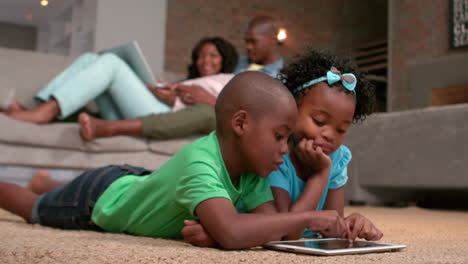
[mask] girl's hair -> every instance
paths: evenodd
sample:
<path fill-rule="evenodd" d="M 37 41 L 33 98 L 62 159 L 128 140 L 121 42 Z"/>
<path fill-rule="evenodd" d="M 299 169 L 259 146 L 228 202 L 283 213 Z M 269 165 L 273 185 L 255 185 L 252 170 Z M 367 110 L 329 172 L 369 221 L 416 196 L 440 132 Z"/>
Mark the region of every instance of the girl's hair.
<path fill-rule="evenodd" d="M 364 73 L 358 71 L 357 66 L 352 58 L 347 56 L 339 57 L 326 50 L 308 48 L 305 53 L 295 56 L 292 62 L 282 69 L 278 77 L 291 92 L 298 87 L 312 80 L 325 76 L 332 66 L 336 67 L 342 73 L 352 73 L 356 76 L 357 82 L 355 89 L 356 95 L 356 105 L 353 120 L 354 124 L 364 121 L 366 117 L 374 111 L 375 105 L 375 89 L 373 84 L 366 78 Z M 296 101 L 306 94 L 314 85 L 294 94 Z M 338 82 L 332 86 L 339 86 L 342 83 Z M 352 93 L 344 88 L 343 89 L 346 93 Z"/>
<path fill-rule="evenodd" d="M 198 58 L 201 50 L 204 45 L 208 43 L 211 43 L 215 45 L 222 58 L 222 66 L 221 73 L 229 73 L 233 72 L 237 64 L 238 60 L 238 54 L 236 49 L 231 43 L 224 39 L 220 37 L 215 37 L 209 38 L 207 37 L 200 40 L 193 49 L 191 55 L 192 61 L 188 68 L 188 79 L 201 77 L 196 64 Z"/>

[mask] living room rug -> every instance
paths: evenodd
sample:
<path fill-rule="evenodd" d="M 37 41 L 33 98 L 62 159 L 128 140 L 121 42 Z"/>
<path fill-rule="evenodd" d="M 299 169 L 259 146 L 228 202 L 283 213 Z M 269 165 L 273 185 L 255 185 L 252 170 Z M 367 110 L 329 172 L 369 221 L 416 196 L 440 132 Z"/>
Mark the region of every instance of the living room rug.
<path fill-rule="evenodd" d="M 297 254 L 267 250 L 260 247 L 244 250 L 231 251 L 196 247 L 181 241 L 140 237 L 122 234 L 116 234 L 85 231 L 67 231 L 28 224 L 18 217 L 0 209 L 0 263 L 162 263 L 289 263 L 370 263 L 374 264 L 399 263 L 430 263 L 439 264 L 468 263 L 468 212 L 423 209 L 418 207 L 398 208 L 372 207 L 345 207 L 346 214 L 358 212 L 368 217 L 384 232 L 384 236 L 380 242 L 387 243 L 407 244 L 407 248 L 399 252 L 378 253 L 327 257 Z"/>

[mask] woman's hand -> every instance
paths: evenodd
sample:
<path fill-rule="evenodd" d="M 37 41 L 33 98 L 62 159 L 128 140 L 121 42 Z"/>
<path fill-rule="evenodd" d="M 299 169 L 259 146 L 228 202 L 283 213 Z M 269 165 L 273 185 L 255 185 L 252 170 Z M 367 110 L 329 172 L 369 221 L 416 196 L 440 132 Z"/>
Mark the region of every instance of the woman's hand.
<path fill-rule="evenodd" d="M 361 215 L 357 213 L 353 213 L 345 218 L 345 221 L 349 227 L 350 231 L 350 235 L 349 239 L 354 241 L 357 237 L 368 240 L 379 240 L 383 237 L 383 233 L 378 229 L 374 225 L 370 220 Z"/>
<path fill-rule="evenodd" d="M 296 154 L 303 164 L 307 164 L 310 171 L 307 170 L 309 176 L 323 171 L 331 168 L 331 160 L 329 156 L 324 153 L 321 147 L 315 145 L 313 140 L 303 138 L 299 143 L 296 149 Z"/>
<path fill-rule="evenodd" d="M 159 88 L 153 87 L 147 83 L 147 87 L 153 94 L 155 96 L 160 100 L 169 106 L 173 107 L 177 96 L 176 89 L 176 88 L 179 84 L 170 84 L 165 87 L 167 88 Z"/>
<path fill-rule="evenodd" d="M 195 85 L 185 85 L 181 84 L 176 87 L 177 95 L 179 96 L 183 103 L 188 104 L 207 104 L 213 106 L 214 106 L 216 101 L 216 97 L 208 92 L 206 90 L 199 86 Z"/>

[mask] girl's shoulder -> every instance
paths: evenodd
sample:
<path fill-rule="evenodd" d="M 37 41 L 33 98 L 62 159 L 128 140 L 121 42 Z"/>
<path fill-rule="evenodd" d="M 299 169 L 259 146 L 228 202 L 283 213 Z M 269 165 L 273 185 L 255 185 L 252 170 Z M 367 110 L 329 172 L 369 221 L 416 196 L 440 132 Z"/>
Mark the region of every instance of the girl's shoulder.
<path fill-rule="evenodd" d="M 347 146 L 343 145 L 341 145 L 335 152 L 330 155 L 330 157 L 332 161 L 333 167 L 332 169 L 340 170 L 347 166 L 351 160 L 352 158 L 352 154 L 350 150 Z"/>

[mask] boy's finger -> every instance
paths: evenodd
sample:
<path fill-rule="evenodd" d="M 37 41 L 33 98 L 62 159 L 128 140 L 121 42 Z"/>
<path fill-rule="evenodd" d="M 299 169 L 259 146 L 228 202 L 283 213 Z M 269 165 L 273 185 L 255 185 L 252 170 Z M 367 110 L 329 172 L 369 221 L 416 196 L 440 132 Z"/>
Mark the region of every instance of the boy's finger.
<path fill-rule="evenodd" d="M 379 240 L 382 239 L 383 235 L 383 231 L 382 233 L 381 231 L 377 229 L 378 234 L 377 235 L 377 236 L 375 240 Z"/>
<path fill-rule="evenodd" d="M 360 229 L 363 226 L 359 226 L 355 225 L 353 229 L 351 231 L 350 236 L 350 240 L 355 240 L 357 237 L 359 233 Z"/>
<path fill-rule="evenodd" d="M 192 235 L 188 236 L 184 236 L 184 241 L 193 245 L 198 246 L 202 246 L 197 236 L 195 235 Z"/>
<path fill-rule="evenodd" d="M 343 223 L 344 229 L 342 232 L 341 237 L 344 239 L 348 239 L 349 241 L 350 236 L 350 232 L 349 223 L 347 221 L 343 220 L 342 219 Z"/>
<path fill-rule="evenodd" d="M 199 222 L 195 220 L 184 220 L 184 224 L 187 226 L 190 225 L 194 225 L 199 224 Z"/>
<path fill-rule="evenodd" d="M 185 226 L 181 231 L 182 235 L 185 237 L 195 236 L 196 235 L 200 233 L 200 226 L 194 225 L 187 225 L 189 226 Z"/>
<path fill-rule="evenodd" d="M 350 232 L 349 223 L 343 219 L 342 222 L 343 220 L 345 230 L 344 230 L 343 234 L 343 238 L 348 239 L 349 241 L 350 236 Z"/>
<path fill-rule="evenodd" d="M 364 222 L 359 220 L 360 219 L 355 219 L 353 222 L 352 230 L 351 232 L 351 236 L 352 240 L 355 240 L 361 232 L 362 228 L 363 230 Z"/>
<path fill-rule="evenodd" d="M 194 235 L 195 233 L 194 231 L 193 233 L 193 229 L 192 226 L 184 226 L 186 227 L 182 228 L 181 233 L 185 239 L 186 238 L 187 238 Z"/>
<path fill-rule="evenodd" d="M 370 223 L 366 221 L 363 226 L 360 233 L 359 232 L 359 237 L 364 239 L 368 240 L 370 239 L 372 234 L 371 231 L 371 226 L 369 225 Z"/>
<path fill-rule="evenodd" d="M 375 240 L 373 241 L 379 240 L 381 239 L 383 235 L 381 231 L 377 229 L 373 224 L 372 227 L 370 240 Z"/>

